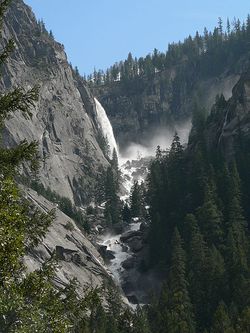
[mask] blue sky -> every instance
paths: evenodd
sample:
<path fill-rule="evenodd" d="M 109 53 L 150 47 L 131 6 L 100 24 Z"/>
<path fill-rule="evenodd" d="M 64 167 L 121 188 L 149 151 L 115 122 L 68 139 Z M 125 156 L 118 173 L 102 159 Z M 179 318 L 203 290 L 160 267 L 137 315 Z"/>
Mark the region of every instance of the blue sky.
<path fill-rule="evenodd" d="M 117 61 L 124 60 L 129 52 L 138 57 L 144 56 L 156 48 L 161 51 L 165 51 L 169 42 L 182 40 L 189 34 L 193 35 L 196 31 L 203 32 L 204 25 L 211 30 L 217 23 L 218 17 L 222 17 L 225 22 L 227 17 L 245 19 L 250 10 L 250 0 L 211 0 L 205 1 L 193 0 L 71 0 L 23 0 L 31 6 L 37 18 L 43 19 L 48 30 L 52 30 L 56 40 L 64 44 L 69 60 L 73 65 L 78 67 L 81 74 L 90 74 L 95 66 L 98 69 L 105 69 Z"/>

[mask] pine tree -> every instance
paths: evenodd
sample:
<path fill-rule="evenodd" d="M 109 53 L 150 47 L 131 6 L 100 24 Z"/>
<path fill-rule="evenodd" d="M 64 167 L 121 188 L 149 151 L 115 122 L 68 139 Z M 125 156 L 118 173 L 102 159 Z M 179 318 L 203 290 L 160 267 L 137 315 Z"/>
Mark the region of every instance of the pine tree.
<path fill-rule="evenodd" d="M 227 264 L 228 278 L 230 289 L 230 294 L 229 296 L 231 300 L 241 307 L 245 305 L 249 304 L 250 298 L 249 299 L 250 291 L 250 282 L 248 262 L 246 244 L 246 237 L 244 232 L 238 224 L 233 224 L 228 231 L 227 242 L 226 246 L 227 248 L 226 262 Z"/>
<path fill-rule="evenodd" d="M 112 158 L 110 164 L 114 174 L 116 190 L 117 192 L 119 189 L 119 180 L 120 176 L 119 165 L 117 153 L 116 149 L 114 147 L 112 154 Z"/>
<path fill-rule="evenodd" d="M 227 228 L 226 260 L 228 268 L 228 276 L 232 299 L 237 305 L 247 304 L 250 299 L 243 296 L 246 292 L 250 292 L 250 288 L 249 265 L 248 261 L 249 247 L 249 243 L 247 233 L 247 223 L 243 215 L 243 210 L 241 204 L 241 192 L 240 179 L 235 162 L 231 168 L 230 179 L 230 195 L 227 209 L 228 211 L 226 224 Z"/>
<path fill-rule="evenodd" d="M 199 324 L 200 328 L 204 328 L 204 326 L 206 319 L 206 314 L 205 305 L 207 300 L 206 297 L 205 283 L 207 258 L 207 249 L 202 235 L 198 226 L 196 218 L 193 214 L 188 214 L 185 221 L 186 227 L 188 231 L 189 236 L 188 253 L 188 271 L 189 289 L 191 301 L 194 306 L 194 310 L 196 317 L 197 321 L 197 325 Z"/>
<path fill-rule="evenodd" d="M 167 189 L 168 195 L 165 193 L 165 206 L 167 200 L 170 208 L 171 206 L 172 216 L 172 223 L 174 226 L 176 222 L 181 220 L 180 216 L 182 212 L 182 207 L 183 201 L 179 200 L 182 195 L 183 191 L 185 191 L 185 181 L 184 158 L 184 150 L 179 137 L 177 133 L 175 133 L 171 146 L 171 147 L 166 160 L 167 177 L 168 183 L 168 187 Z M 174 230 L 172 228 L 171 232 Z"/>
<path fill-rule="evenodd" d="M 189 332 L 187 333 L 195 332 L 195 325 L 193 312 L 191 303 L 188 292 L 188 285 L 186 275 L 185 253 L 182 247 L 182 241 L 179 233 L 177 229 L 175 229 L 172 242 L 172 253 L 170 270 L 167 284 L 163 290 L 160 302 L 160 306 L 159 310 L 161 314 L 161 324 L 159 328 L 159 332 L 178 333 L 182 333 Z"/>
<path fill-rule="evenodd" d="M 139 307 L 136 310 L 136 312 L 133 319 L 133 333 L 150 333 L 149 320 L 148 322 L 147 314 L 145 310 Z"/>
<path fill-rule="evenodd" d="M 212 316 L 220 300 L 225 298 L 225 295 L 228 287 L 226 283 L 225 284 L 226 278 L 226 274 L 224 258 L 218 249 L 213 245 L 208 250 L 205 268 L 204 282 L 205 288 L 204 287 L 205 293 L 205 302 L 206 306 L 204 308 L 204 324 L 210 326 Z"/>
<path fill-rule="evenodd" d="M 183 147 L 180 142 L 180 138 L 177 133 L 178 132 L 175 132 L 173 140 L 171 146 L 169 154 L 171 156 L 169 157 L 174 156 L 175 159 L 182 159 L 183 155 Z"/>
<path fill-rule="evenodd" d="M 113 225 L 114 224 L 120 221 L 120 202 L 119 198 L 117 194 L 117 177 L 111 166 L 110 165 L 107 169 L 106 173 L 105 186 L 104 184 L 105 190 L 105 198 L 106 202 L 105 207 L 105 215 L 108 225 L 111 221 Z"/>
<path fill-rule="evenodd" d="M 250 321 L 250 306 L 247 306 L 242 312 L 238 319 L 238 323 L 236 325 L 236 333 L 249 333 Z"/>
<path fill-rule="evenodd" d="M 49 33 L 50 38 L 54 40 L 54 36 L 52 30 L 50 30 Z"/>
<path fill-rule="evenodd" d="M 143 200 L 140 186 L 136 180 L 131 190 L 130 201 L 130 205 L 131 209 L 130 209 L 132 218 L 133 217 L 141 217 L 143 212 Z"/>
<path fill-rule="evenodd" d="M 231 33 L 231 27 L 229 19 L 227 17 L 227 33 L 228 39 Z"/>
<path fill-rule="evenodd" d="M 222 37 L 223 33 L 223 24 L 222 19 L 220 16 L 218 19 L 218 25 L 219 33 Z"/>
<path fill-rule="evenodd" d="M 197 210 L 197 217 L 202 231 L 203 231 L 205 239 L 209 245 L 215 244 L 213 245 L 219 246 L 222 244 L 223 234 L 222 221 L 223 223 L 223 216 L 217 205 L 215 198 L 216 198 L 216 194 L 214 189 L 214 185 L 211 181 L 209 185 L 208 183 L 205 188 L 205 197 L 203 205 Z"/>
<path fill-rule="evenodd" d="M 129 207 L 127 203 L 125 203 L 123 208 L 122 211 L 122 217 L 123 221 L 127 222 L 125 223 L 130 223 L 131 219 L 131 212 Z"/>
<path fill-rule="evenodd" d="M 160 160 L 162 157 L 162 151 L 159 145 L 157 147 L 155 156 L 157 160 Z"/>
<path fill-rule="evenodd" d="M 222 301 L 218 306 L 214 315 L 213 322 L 212 326 L 211 333 L 235 333 L 235 331 L 232 325 L 226 306 Z"/>

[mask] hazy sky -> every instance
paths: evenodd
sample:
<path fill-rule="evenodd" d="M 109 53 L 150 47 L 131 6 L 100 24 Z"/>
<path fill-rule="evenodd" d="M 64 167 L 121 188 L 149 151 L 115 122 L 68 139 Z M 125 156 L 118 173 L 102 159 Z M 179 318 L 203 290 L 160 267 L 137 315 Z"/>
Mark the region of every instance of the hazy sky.
<path fill-rule="evenodd" d="M 78 66 L 81 74 L 92 72 L 94 67 L 98 69 L 105 69 L 117 61 L 125 59 L 130 51 L 137 57 L 144 56 L 156 48 L 161 51 L 165 51 L 169 42 L 181 40 L 189 34 L 193 35 L 197 31 L 202 32 L 205 25 L 209 30 L 216 25 L 219 17 L 232 19 L 236 17 L 244 20 L 250 11 L 250 0 L 244 0 L 170 0 L 62 0 L 24 0 L 32 8 L 38 18 L 44 21 L 48 30 L 52 30 L 56 40 L 64 44 L 69 60 L 74 66 Z"/>

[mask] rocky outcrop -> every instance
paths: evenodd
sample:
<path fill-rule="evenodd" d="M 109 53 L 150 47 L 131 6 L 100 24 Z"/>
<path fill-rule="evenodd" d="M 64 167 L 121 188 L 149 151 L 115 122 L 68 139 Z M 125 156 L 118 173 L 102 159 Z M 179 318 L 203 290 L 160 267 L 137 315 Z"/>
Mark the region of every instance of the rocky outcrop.
<path fill-rule="evenodd" d="M 98 247 L 98 251 L 104 260 L 105 261 L 109 262 L 109 261 L 114 259 L 115 257 L 112 251 L 108 250 L 108 247 L 104 245 L 99 245 Z"/>
<path fill-rule="evenodd" d="M 98 143 L 98 130 L 95 117 L 95 105 L 93 97 L 84 83 L 74 72 L 68 62 L 62 45 L 54 41 L 53 37 L 48 34 L 43 25 L 37 22 L 30 8 L 24 4 L 22 0 L 15 0 L 10 7 L 4 22 L 3 43 L 10 38 L 14 39 L 16 48 L 7 64 L 3 69 L 3 74 L 0 84 L 0 91 L 10 90 L 17 85 L 27 89 L 39 84 L 40 89 L 39 100 L 32 111 L 33 116 L 30 120 L 25 119 L 21 113 L 17 113 L 7 122 L 3 138 L 6 146 L 12 146 L 21 140 L 25 139 L 29 141 L 36 140 L 39 144 L 39 150 L 42 160 L 39 178 L 43 185 L 52 189 L 62 196 L 67 197 L 79 205 L 90 200 L 99 168 L 108 164 Z"/>
<path fill-rule="evenodd" d="M 131 239 L 136 238 L 141 238 L 142 234 L 143 233 L 139 230 L 131 230 L 126 232 L 121 235 L 120 240 L 123 242 L 129 242 Z"/>
<path fill-rule="evenodd" d="M 78 290 L 80 294 L 83 287 L 91 283 L 93 287 L 100 287 L 104 281 L 110 280 L 110 276 L 105 267 L 102 259 L 99 253 L 90 241 L 86 237 L 78 227 L 73 220 L 63 213 L 53 204 L 32 190 L 24 188 L 25 197 L 38 207 L 44 212 L 48 212 L 53 209 L 56 209 L 56 217 L 49 229 L 49 230 L 41 244 L 26 255 L 24 259 L 29 272 L 40 268 L 44 261 L 51 258 L 52 253 L 54 253 L 58 262 L 58 266 L 56 272 L 55 284 L 59 287 L 67 285 L 73 278 L 77 279 L 79 283 Z"/>
<path fill-rule="evenodd" d="M 240 147 L 241 151 L 249 152 L 250 134 L 250 69 L 245 73 L 243 74 L 233 89 L 232 97 L 227 102 L 221 97 L 213 107 L 210 117 L 208 119 L 207 129 L 205 135 L 207 139 L 207 144 L 210 150 L 218 147 L 223 151 L 228 161 L 234 158 L 237 148 Z"/>

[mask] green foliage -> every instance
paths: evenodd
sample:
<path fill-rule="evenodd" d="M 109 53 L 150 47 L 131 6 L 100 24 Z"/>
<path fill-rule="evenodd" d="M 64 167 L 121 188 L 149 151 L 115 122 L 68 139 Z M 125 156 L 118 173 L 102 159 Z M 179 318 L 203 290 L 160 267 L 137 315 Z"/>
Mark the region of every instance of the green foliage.
<path fill-rule="evenodd" d="M 218 306 L 216 311 L 214 315 L 212 329 L 211 328 L 211 333 L 234 333 L 235 331 L 233 327 L 232 326 L 228 313 L 227 309 L 224 303 L 220 303 Z"/>
<path fill-rule="evenodd" d="M 99 131 L 97 137 L 97 141 L 100 147 L 103 152 L 104 156 L 108 159 L 109 159 L 110 151 L 110 147 L 108 143 L 108 139 L 102 135 L 101 131 Z"/>
<path fill-rule="evenodd" d="M 242 179 L 247 180 L 245 171 L 246 161 L 241 158 L 238 147 L 238 161 L 227 164 L 218 148 L 214 147 L 212 152 L 208 151 L 206 141 L 206 127 L 214 121 L 220 121 L 225 117 L 221 108 L 220 116 L 214 112 L 206 119 L 196 122 L 191 137 L 188 148 L 184 150 L 181 146 L 177 135 L 175 135 L 170 151 L 164 152 L 158 146 L 155 159 L 151 165 L 147 182 L 148 188 L 147 199 L 150 206 L 150 231 L 148 240 L 150 248 L 150 260 L 149 268 L 153 266 L 166 276 L 166 283 L 163 287 L 159 303 L 154 308 L 156 315 L 150 317 L 150 324 L 154 330 L 159 327 L 168 327 L 167 331 L 185 331 L 188 326 L 178 328 L 181 321 L 186 318 L 183 314 L 179 319 L 180 311 L 174 310 L 180 300 L 184 304 L 188 304 L 185 313 L 189 318 L 193 331 L 202 332 L 236 332 L 240 321 L 240 313 L 244 313 L 246 322 L 250 323 L 247 310 L 250 304 L 250 293 L 249 228 L 248 208 L 243 203 L 249 192 L 248 187 L 243 184 Z M 182 245 L 169 246 L 172 236 L 175 240 L 175 244 L 179 244 L 181 239 L 176 236 L 176 226 L 180 231 L 183 241 Z M 225 101 L 221 98 L 216 102 L 224 105 Z M 172 307 L 173 311 L 171 318 L 168 311 Z M 176 304 L 171 302 L 177 297 Z M 172 326 L 166 326 L 173 320 Z M 185 256 L 181 248 L 187 252 Z M 173 266 L 173 262 L 180 263 Z M 177 291 L 178 286 L 182 293 Z"/>
<path fill-rule="evenodd" d="M 205 191 L 205 196 L 203 206 L 199 207 L 196 214 L 200 225 L 203 231 L 206 236 L 206 240 L 209 245 L 220 245 L 222 242 L 223 233 L 222 230 L 222 218 L 223 220 L 222 214 L 219 210 L 216 204 L 215 199 L 215 194 L 212 187 L 206 186 Z"/>
<path fill-rule="evenodd" d="M 172 254 L 167 282 L 163 286 L 161 295 L 159 301 L 157 312 L 159 312 L 158 321 L 158 331 L 162 333 L 166 331 L 170 333 L 182 333 L 189 332 L 187 333 L 195 332 L 195 325 L 193 311 L 188 291 L 188 284 L 186 274 L 186 256 L 182 246 L 182 241 L 179 233 L 177 229 L 175 229 L 172 241 Z"/>
<path fill-rule="evenodd" d="M 87 221 L 87 219 L 72 203 L 70 199 L 61 196 L 56 193 L 49 188 L 45 188 L 42 184 L 38 182 L 33 180 L 34 181 L 28 182 L 29 186 L 36 191 L 37 191 L 38 194 L 42 195 L 49 200 L 54 203 L 57 203 L 60 210 L 73 219 L 77 224 L 80 228 L 87 232 L 91 231 L 90 230 L 90 227 Z"/>
<path fill-rule="evenodd" d="M 144 211 L 144 207 L 143 192 L 142 185 L 141 187 L 137 181 L 135 181 L 133 186 L 131 190 L 130 201 L 130 206 L 131 216 L 134 217 L 139 217 L 143 216 Z"/>
<path fill-rule="evenodd" d="M 68 300 L 67 290 L 62 295 L 61 291 L 57 291 L 54 287 L 52 281 L 54 269 L 52 263 L 48 263 L 41 268 L 41 269 L 27 275 L 22 281 L 15 279 L 10 280 L 0 287 L 1 291 L 0 304 L 0 322 L 1 332 L 23 332 L 27 333 L 36 331 L 43 332 L 68 332 L 71 324 L 70 319 L 64 308 L 65 304 Z M 64 294 L 64 301 L 60 300 Z"/>
<path fill-rule="evenodd" d="M 121 214 L 122 206 L 118 194 L 119 189 L 119 185 L 120 173 L 118 165 L 118 158 L 116 152 L 114 148 L 112 156 L 112 159 L 106 171 L 104 183 L 104 188 L 105 210 L 105 218 L 107 225 L 111 225 L 117 223 L 121 221 Z"/>
<path fill-rule="evenodd" d="M 105 71 L 101 70 L 94 70 L 94 73 L 88 76 L 87 80 L 89 84 L 97 86 L 105 84 L 110 84 L 119 81 L 127 87 L 135 84 L 138 79 L 146 77 L 151 78 L 157 75 L 158 72 L 166 71 L 175 67 L 177 75 L 173 81 L 174 89 L 173 88 L 174 95 L 172 103 L 178 108 L 178 100 L 182 92 L 182 88 L 189 89 L 195 79 L 200 76 L 207 77 L 219 75 L 226 69 L 234 65 L 241 56 L 249 51 L 249 46 L 248 41 L 250 33 L 249 15 L 245 23 L 235 19 L 231 26 L 228 20 L 225 30 L 221 18 L 218 19 L 218 26 L 214 30 L 210 32 L 205 28 L 202 35 L 197 32 L 193 37 L 189 36 L 182 42 L 169 44 L 167 52 L 161 52 L 156 49 L 145 57 L 138 58 L 134 57 L 129 53 L 127 59 L 116 63 Z M 184 85 L 180 84 L 182 80 Z"/>
<path fill-rule="evenodd" d="M 74 226 L 71 221 L 67 221 L 66 226 L 65 224 L 65 229 L 71 231 L 75 230 L 74 229 Z"/>

